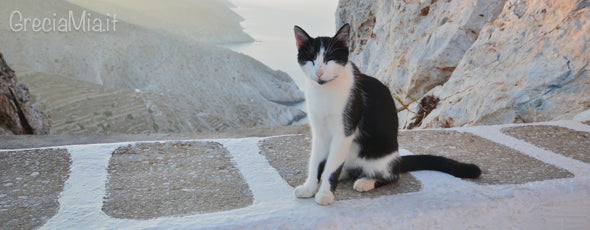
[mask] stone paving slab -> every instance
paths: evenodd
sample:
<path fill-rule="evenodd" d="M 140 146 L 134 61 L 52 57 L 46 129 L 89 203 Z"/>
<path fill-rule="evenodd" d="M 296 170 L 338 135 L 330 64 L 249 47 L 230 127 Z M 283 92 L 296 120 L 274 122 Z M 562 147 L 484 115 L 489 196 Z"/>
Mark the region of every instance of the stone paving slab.
<path fill-rule="evenodd" d="M 46 149 L 44 150 L 33 150 L 0 152 L 0 229 L 32 229 L 40 227 L 58 212 L 59 208 L 58 198 L 64 187 L 64 183 L 68 179 L 71 163 L 71 158 L 66 149 Z"/>
<path fill-rule="evenodd" d="M 479 179 L 469 180 L 479 184 L 520 184 L 529 182 L 574 177 L 571 172 L 543 162 L 505 146 L 472 134 L 449 130 L 438 130 L 434 131 L 408 131 L 400 132 L 399 141 L 401 148 L 406 149 L 416 154 L 425 154 L 440 155 L 466 162 L 477 164 L 482 170 L 482 175 Z"/>
<path fill-rule="evenodd" d="M 502 132 L 506 134 L 525 141 L 537 146 L 568 157 L 588 163 L 590 163 L 590 133 L 572 130 L 564 127 L 543 125 L 539 125 L 537 126 L 527 126 L 511 127 L 502 129 Z"/>
<path fill-rule="evenodd" d="M 293 187 L 303 184 L 306 178 L 311 142 L 311 138 L 307 135 L 297 135 L 295 136 L 289 136 L 275 137 L 263 140 L 258 144 L 261 150 L 260 154 L 264 155 L 272 167 L 274 167 L 288 184 Z M 337 188 L 335 194 L 337 200 L 345 200 L 365 198 L 373 198 L 382 196 L 413 192 L 418 192 L 421 188 L 421 183 L 409 174 L 404 174 L 397 183 L 382 187 L 368 192 L 360 193 L 353 190 L 353 180 L 346 180 L 339 183 Z"/>
<path fill-rule="evenodd" d="M 178 142 L 170 143 L 137 144 L 118 148 L 112 154 L 108 168 L 108 181 L 106 187 L 106 195 L 102 209 L 107 215 L 117 218 L 140 219 L 147 219 L 165 216 L 175 216 L 231 210 L 248 206 L 253 203 L 253 196 L 247 184 L 231 159 L 230 153 L 221 144 L 214 142 Z"/>

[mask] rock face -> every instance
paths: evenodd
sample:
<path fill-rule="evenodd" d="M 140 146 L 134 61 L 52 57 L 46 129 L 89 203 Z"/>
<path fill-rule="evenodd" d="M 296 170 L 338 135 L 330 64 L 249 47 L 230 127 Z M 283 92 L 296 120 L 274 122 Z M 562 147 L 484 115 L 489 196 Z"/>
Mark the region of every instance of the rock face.
<path fill-rule="evenodd" d="M 0 53 L 0 135 L 9 134 L 34 134 L 41 135 L 50 133 L 51 124 L 51 120 L 45 113 L 37 111 L 32 107 L 28 88 L 23 84 L 18 84 L 15 72 L 7 65 L 2 53 Z"/>
<path fill-rule="evenodd" d="M 352 58 L 366 74 L 375 76 L 389 86 L 400 105 L 400 119 L 402 128 L 414 123 L 413 118 L 423 118 L 419 127 L 442 127 L 543 121 L 568 118 L 590 107 L 590 74 L 587 70 L 590 57 L 587 42 L 590 38 L 590 2 L 586 0 L 569 0 L 565 1 L 549 0 L 472 0 L 458 1 L 436 0 L 363 1 L 341 0 L 337 20 L 338 25 L 348 21 L 353 27 Z M 441 99 L 437 107 L 425 117 L 417 116 L 422 98 L 427 95 Z"/>
<path fill-rule="evenodd" d="M 73 31 L 64 33 L 58 32 L 11 31 L 8 20 L 0 20 L 0 44 L 10 44 L 4 52 L 11 55 L 11 65 L 27 70 L 32 74 L 38 73 L 49 76 L 57 76 L 89 82 L 106 88 L 104 93 L 112 89 L 125 91 L 125 95 L 134 94 L 142 99 L 145 106 L 140 113 L 134 107 L 126 110 L 120 106 L 119 100 L 115 98 L 105 100 L 105 95 L 99 92 L 80 99 L 59 98 L 57 105 L 61 110 L 78 107 L 81 100 L 97 98 L 95 111 L 73 111 L 77 117 L 54 117 L 66 126 L 70 125 L 74 128 L 58 128 L 65 133 L 90 132 L 115 132 L 113 126 L 123 123 L 128 119 L 147 116 L 143 131 L 129 126 L 121 130 L 131 130 L 135 133 L 199 132 L 258 126 L 276 126 L 287 125 L 305 116 L 304 112 L 290 105 L 304 101 L 303 94 L 285 73 L 272 70 L 254 59 L 214 45 L 180 39 L 121 21 L 117 22 L 116 31 L 95 32 Z M 71 11 L 76 17 L 88 10 L 61 0 L 36 1 L 32 0 L 8 0 L 0 10 L 0 16 L 8 18 L 18 8 L 24 17 L 67 17 Z M 91 17 L 106 21 L 106 17 L 93 12 Z M 57 108 L 47 107 L 46 111 L 53 116 Z M 46 97 L 40 98 L 40 102 L 53 96 L 45 92 Z M 59 87 L 69 85 L 62 82 Z M 55 103 L 47 101 L 46 106 Z"/>

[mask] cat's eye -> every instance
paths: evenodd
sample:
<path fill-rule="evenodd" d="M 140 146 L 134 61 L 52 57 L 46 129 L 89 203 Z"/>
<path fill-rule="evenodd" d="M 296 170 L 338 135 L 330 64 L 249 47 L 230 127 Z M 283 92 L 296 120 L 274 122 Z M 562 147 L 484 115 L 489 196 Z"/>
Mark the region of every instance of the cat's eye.
<path fill-rule="evenodd" d="M 332 61 L 335 59 L 333 52 L 328 52 L 330 53 L 325 53 L 324 60 L 325 63 L 329 63 L 327 62 Z"/>

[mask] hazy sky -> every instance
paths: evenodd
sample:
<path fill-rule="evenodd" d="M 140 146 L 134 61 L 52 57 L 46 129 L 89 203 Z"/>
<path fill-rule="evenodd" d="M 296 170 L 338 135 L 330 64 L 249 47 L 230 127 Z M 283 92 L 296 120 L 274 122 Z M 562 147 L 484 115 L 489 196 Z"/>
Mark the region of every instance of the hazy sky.
<path fill-rule="evenodd" d="M 299 0 L 295 1 L 291 0 L 229 0 L 234 4 L 242 7 L 246 9 L 237 8 L 233 10 L 240 12 L 248 17 L 266 18 L 268 24 L 297 24 L 301 26 L 309 28 L 309 32 L 314 33 L 330 33 L 335 32 L 335 13 L 338 0 Z M 255 15 L 252 11 L 256 11 Z"/>

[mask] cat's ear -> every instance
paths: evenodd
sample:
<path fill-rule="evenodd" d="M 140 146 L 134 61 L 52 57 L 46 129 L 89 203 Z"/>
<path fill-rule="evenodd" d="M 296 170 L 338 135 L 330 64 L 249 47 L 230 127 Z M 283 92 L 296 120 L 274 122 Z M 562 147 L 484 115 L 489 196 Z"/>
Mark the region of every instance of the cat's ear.
<path fill-rule="evenodd" d="M 311 41 L 311 38 L 303 29 L 298 26 L 294 26 L 294 31 L 296 42 L 297 47 L 300 48 L 304 46 L 307 43 Z"/>
<path fill-rule="evenodd" d="M 347 46 L 349 45 L 350 33 L 350 25 L 347 23 L 340 28 L 334 37 L 334 39 L 343 43 Z"/>

